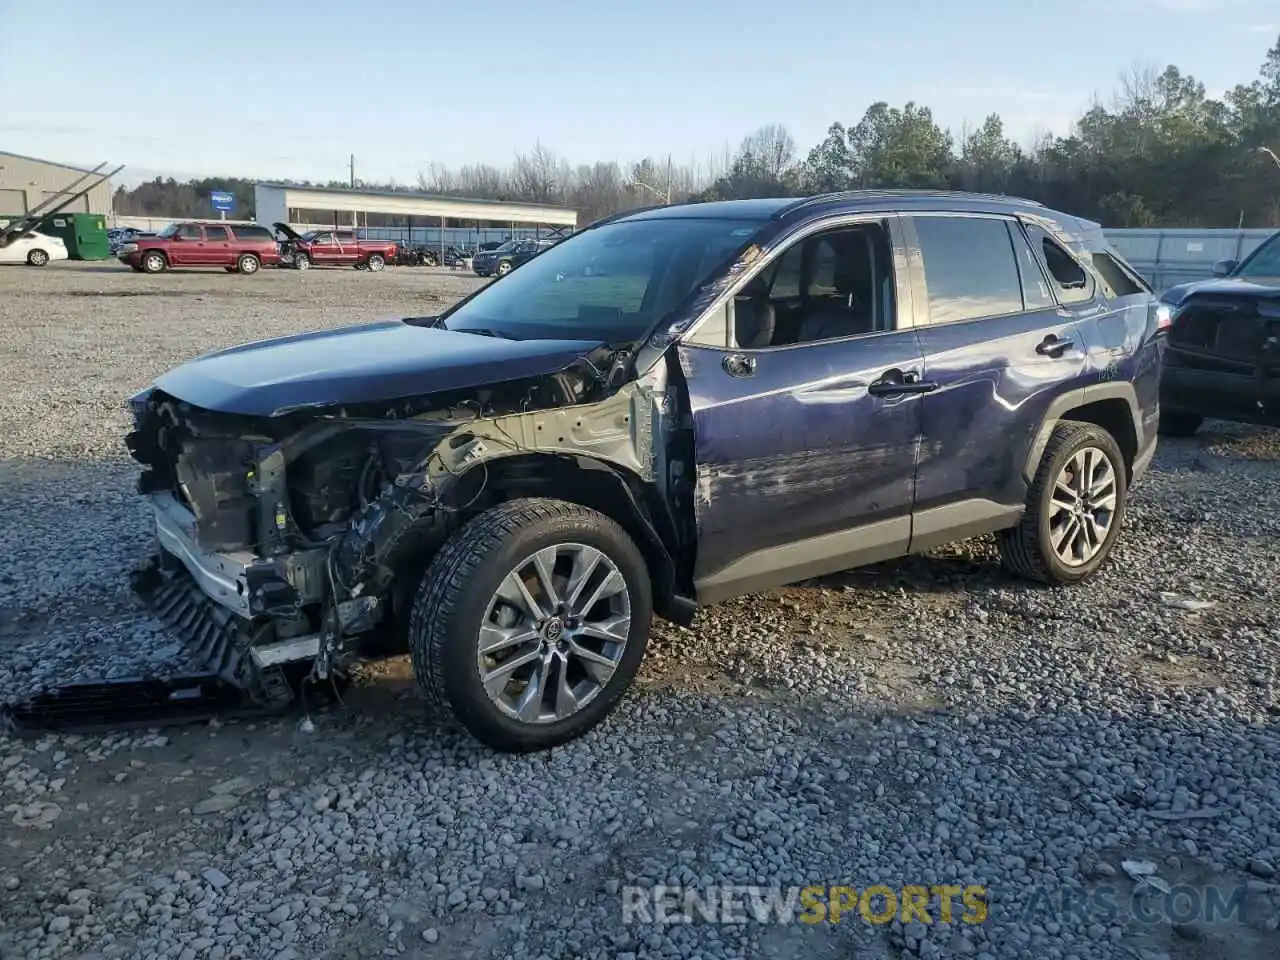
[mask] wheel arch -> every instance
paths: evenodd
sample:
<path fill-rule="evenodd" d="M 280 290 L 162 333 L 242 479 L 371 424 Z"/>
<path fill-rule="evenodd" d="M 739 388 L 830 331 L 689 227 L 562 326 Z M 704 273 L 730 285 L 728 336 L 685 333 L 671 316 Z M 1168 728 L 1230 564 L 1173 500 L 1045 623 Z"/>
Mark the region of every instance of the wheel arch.
<path fill-rule="evenodd" d="M 462 502 L 476 501 L 466 512 L 473 514 L 501 502 L 528 497 L 543 497 L 575 503 L 597 511 L 618 523 L 635 543 L 645 559 L 652 581 L 655 612 L 664 618 L 686 626 L 692 619 L 693 604 L 682 598 L 677 579 L 675 557 L 678 551 L 675 532 L 652 500 L 651 486 L 636 474 L 619 465 L 588 455 L 564 455 L 533 452 L 507 455 L 478 462 L 456 478 L 457 489 Z"/>
<path fill-rule="evenodd" d="M 1106 430 L 1114 437 L 1124 456 L 1128 479 L 1132 480 L 1138 453 L 1144 446 L 1143 423 L 1136 392 L 1132 384 L 1125 382 L 1113 382 L 1073 390 L 1060 395 L 1049 405 L 1034 439 L 1023 467 L 1023 476 L 1028 484 L 1033 482 L 1042 456 L 1057 423 L 1064 419 L 1091 423 Z"/>

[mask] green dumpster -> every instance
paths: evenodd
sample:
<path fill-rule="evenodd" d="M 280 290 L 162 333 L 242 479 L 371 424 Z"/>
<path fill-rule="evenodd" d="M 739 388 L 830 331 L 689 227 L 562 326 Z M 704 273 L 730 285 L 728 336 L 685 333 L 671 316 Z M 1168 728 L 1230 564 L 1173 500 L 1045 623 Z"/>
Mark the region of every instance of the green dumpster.
<path fill-rule="evenodd" d="M 111 254 L 105 217 L 99 214 L 59 213 L 44 219 L 36 229 L 47 234 L 61 238 L 65 243 L 70 258 L 80 260 L 102 260 L 110 258 Z"/>

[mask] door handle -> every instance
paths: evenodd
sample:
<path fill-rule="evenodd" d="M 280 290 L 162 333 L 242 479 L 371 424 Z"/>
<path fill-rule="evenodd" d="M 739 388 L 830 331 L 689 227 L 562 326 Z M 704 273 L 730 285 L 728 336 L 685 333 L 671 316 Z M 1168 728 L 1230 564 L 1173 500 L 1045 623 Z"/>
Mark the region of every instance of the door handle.
<path fill-rule="evenodd" d="M 1049 334 L 1035 348 L 1037 353 L 1056 359 L 1061 357 L 1066 352 L 1074 348 L 1074 342 L 1068 339 L 1060 338 L 1054 334 Z"/>
<path fill-rule="evenodd" d="M 889 396 L 923 394 L 938 390 L 938 384 L 933 381 L 921 380 L 918 372 L 913 370 L 903 371 L 898 368 L 893 368 L 885 372 L 866 389 L 871 396 Z"/>
<path fill-rule="evenodd" d="M 756 357 L 738 353 L 725 354 L 722 360 L 722 368 L 731 376 L 741 378 L 752 376 L 756 370 Z"/>

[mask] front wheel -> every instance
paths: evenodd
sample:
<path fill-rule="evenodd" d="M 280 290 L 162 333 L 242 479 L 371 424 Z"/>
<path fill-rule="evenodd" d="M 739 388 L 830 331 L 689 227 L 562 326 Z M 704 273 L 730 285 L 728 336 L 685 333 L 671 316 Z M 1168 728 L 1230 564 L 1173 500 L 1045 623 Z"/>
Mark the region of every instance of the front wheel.
<path fill-rule="evenodd" d="M 498 264 L 497 271 L 497 276 L 502 277 L 508 274 L 512 268 L 512 264 L 508 261 L 503 261 Z"/>
<path fill-rule="evenodd" d="M 26 259 L 28 264 L 35 267 L 42 267 L 47 265 L 50 259 L 49 255 L 44 249 L 33 249 L 28 254 Z"/>
<path fill-rule="evenodd" d="M 385 263 L 385 258 L 379 254 L 372 254 L 367 258 L 366 265 L 370 271 L 377 272 L 383 270 Z"/>
<path fill-rule="evenodd" d="M 298 253 L 293 256 L 293 265 L 295 269 L 302 270 L 308 270 L 311 266 L 311 262 L 309 257 L 306 254 Z"/>
<path fill-rule="evenodd" d="M 1119 446 L 1108 431 L 1092 423 L 1063 420 L 1055 428 L 1045 448 L 1029 494 L 1026 511 L 1019 525 L 1001 533 L 1000 546 L 1004 566 L 1018 575 L 1050 584 L 1079 583 L 1094 574 L 1111 553 L 1125 515 L 1128 468 Z"/>
<path fill-rule="evenodd" d="M 643 557 L 626 532 L 608 516 L 576 504 L 552 499 L 522 499 L 500 504 L 472 519 L 448 541 L 426 571 L 413 605 L 408 629 L 414 672 L 436 714 L 457 721 L 481 742 L 507 753 L 551 748 L 583 735 L 609 715 L 633 678 L 645 653 L 652 612 L 651 583 Z"/>
<path fill-rule="evenodd" d="M 142 258 L 142 267 L 144 272 L 151 274 L 156 274 L 162 272 L 167 268 L 168 264 L 167 260 L 164 254 L 157 251 L 150 251 Z"/>

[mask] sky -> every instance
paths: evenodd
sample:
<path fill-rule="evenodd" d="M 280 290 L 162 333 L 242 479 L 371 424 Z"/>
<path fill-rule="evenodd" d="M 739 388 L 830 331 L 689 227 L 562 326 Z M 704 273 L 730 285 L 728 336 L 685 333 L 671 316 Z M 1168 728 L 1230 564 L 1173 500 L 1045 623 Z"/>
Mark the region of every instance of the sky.
<path fill-rule="evenodd" d="M 1212 95 L 1251 80 L 1280 32 L 1279 0 L 744 0 L 487 0 L 354 3 L 348 0 L 103 3 L 84 0 L 0 0 L 0 149 L 75 164 L 126 163 L 125 184 L 155 176 L 227 175 L 314 180 L 347 179 L 350 154 L 363 181 L 410 184 L 431 164 L 508 163 L 537 142 L 573 164 L 657 156 L 706 166 L 763 123 L 786 125 L 803 156 L 834 121 L 854 124 L 874 101 L 924 103 L 953 132 L 999 112 L 1011 136 L 1024 143 L 1041 132 L 1063 133 L 1096 96 L 1108 101 L 1127 69 L 1172 63 L 1201 80 Z"/>

